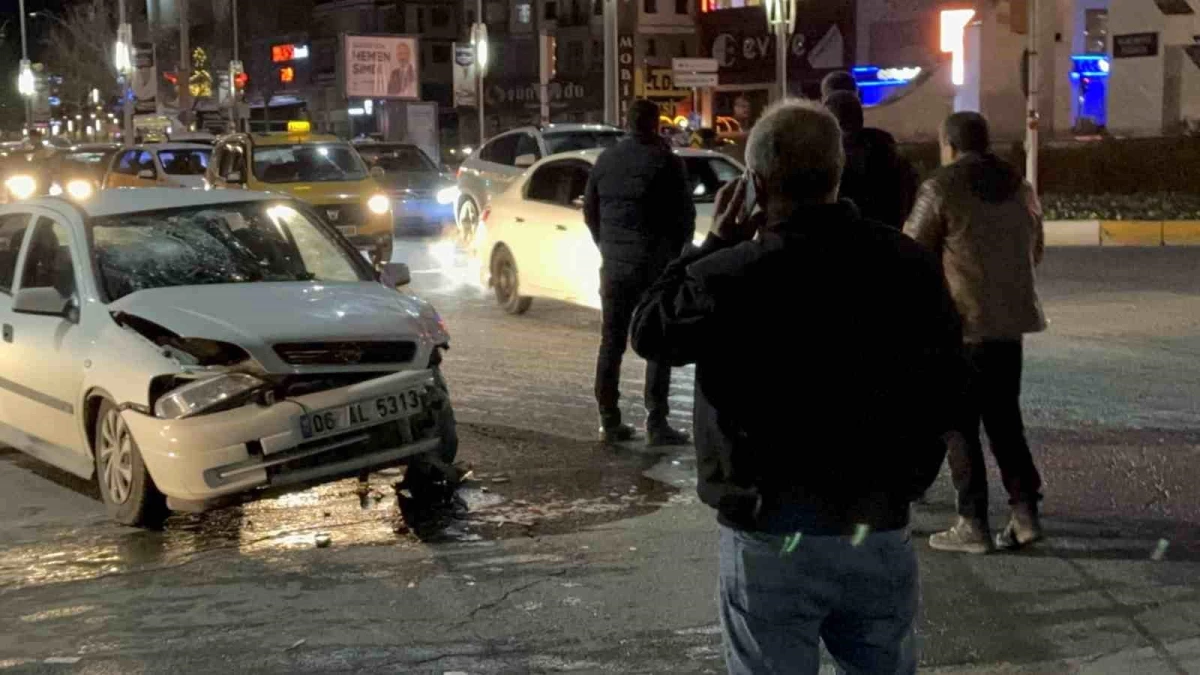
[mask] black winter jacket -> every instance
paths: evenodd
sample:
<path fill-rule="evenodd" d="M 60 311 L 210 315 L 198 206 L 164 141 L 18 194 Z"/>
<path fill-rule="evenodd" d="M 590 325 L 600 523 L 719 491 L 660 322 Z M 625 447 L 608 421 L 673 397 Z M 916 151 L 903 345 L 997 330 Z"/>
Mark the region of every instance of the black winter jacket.
<path fill-rule="evenodd" d="M 873 127 L 843 134 L 843 144 L 846 155 L 846 164 L 843 172 L 839 196 L 855 203 L 864 217 L 901 230 L 914 205 L 919 185 L 919 174 L 910 162 L 898 153 L 894 137 L 885 131 Z"/>
<path fill-rule="evenodd" d="M 695 212 L 683 164 L 666 143 L 658 138 L 643 138 L 632 136 L 607 149 L 598 159 L 587 184 L 584 208 L 585 220 L 606 264 L 616 262 L 622 267 L 660 270 L 692 241 L 695 229 Z"/>
<path fill-rule="evenodd" d="M 639 356 L 677 366 L 696 363 L 694 421 L 700 498 L 718 511 L 721 522 L 740 529 L 774 533 L 849 534 L 862 524 L 874 530 L 900 529 L 908 523 L 909 503 L 933 483 L 946 452 L 940 437 L 953 428 L 954 406 L 963 388 L 960 323 L 936 262 L 924 249 L 893 229 L 861 219 L 852 203 L 808 207 L 788 222 L 762 229 L 755 240 L 732 246 L 712 235 L 700 249 L 673 262 L 640 303 L 633 322 L 632 343 Z"/>

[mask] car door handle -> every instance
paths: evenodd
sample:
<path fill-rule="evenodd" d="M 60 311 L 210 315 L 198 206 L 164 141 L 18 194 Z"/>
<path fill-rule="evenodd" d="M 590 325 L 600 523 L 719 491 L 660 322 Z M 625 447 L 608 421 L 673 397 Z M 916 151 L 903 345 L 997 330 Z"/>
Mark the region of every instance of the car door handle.
<path fill-rule="evenodd" d="M 4 341 L 9 343 L 13 342 L 13 326 L 9 324 L 4 324 L 2 330 L 2 336 Z"/>
<path fill-rule="evenodd" d="M 559 231 L 567 231 L 567 226 L 561 224 L 557 224 L 559 225 L 556 225 L 556 229 Z"/>

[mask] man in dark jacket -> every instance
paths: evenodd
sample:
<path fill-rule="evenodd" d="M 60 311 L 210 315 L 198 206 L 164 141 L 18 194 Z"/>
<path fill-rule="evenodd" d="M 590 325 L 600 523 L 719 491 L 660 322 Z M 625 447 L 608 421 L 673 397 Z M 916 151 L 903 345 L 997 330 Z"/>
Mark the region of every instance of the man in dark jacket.
<path fill-rule="evenodd" d="M 694 419 L 700 499 L 717 510 L 720 527 L 720 608 L 730 673 L 816 673 L 820 640 L 850 673 L 913 673 L 916 666 L 910 635 L 918 601 L 916 559 L 907 530 L 910 501 L 932 484 L 945 454 L 944 445 L 930 442 L 951 428 L 960 372 L 961 328 L 937 266 L 930 254 L 895 230 L 863 219 L 852 204 L 836 200 L 843 155 L 836 119 L 817 104 L 789 101 L 770 109 L 754 126 L 746 146 L 747 178 L 730 184 L 718 194 L 714 230 L 698 251 L 677 259 L 645 296 L 634 318 L 633 345 L 641 356 L 678 365 L 696 363 Z M 744 218 L 745 180 L 752 180 L 764 219 Z"/>
<path fill-rule="evenodd" d="M 897 229 L 902 228 L 913 206 L 919 185 L 919 176 L 912 164 L 898 153 L 895 140 L 887 131 L 865 127 L 863 109 L 857 94 L 847 91 L 834 91 L 823 101 L 841 125 L 846 162 L 841 181 L 839 196 L 855 203 L 865 218 L 878 221 Z"/>
<path fill-rule="evenodd" d="M 1046 325 L 1035 286 L 1035 268 L 1041 261 L 1044 244 L 1040 207 L 1032 188 L 1016 169 L 991 152 L 987 121 L 976 112 L 952 114 L 943 125 L 941 136 L 943 167 L 921 187 L 917 204 L 903 230 L 941 259 L 947 282 L 963 323 L 966 355 L 970 366 L 970 384 L 959 436 L 948 451 L 956 491 L 959 518 L 951 530 L 933 535 L 929 542 L 934 549 L 984 554 L 993 548 L 988 519 L 988 488 L 980 432 L 981 421 L 986 431 L 1013 509 L 1009 523 L 994 543 L 1010 549 L 1034 542 L 1043 536 L 1038 514 L 1041 483 L 1026 437 L 1019 403 L 1023 354 L 1023 334 L 1044 330 Z"/>
<path fill-rule="evenodd" d="M 620 370 L 628 339 L 631 316 L 642 294 L 666 267 L 694 239 L 695 211 L 682 162 L 658 133 L 659 109 L 652 102 L 641 100 L 634 102 L 629 113 L 630 137 L 609 148 L 598 159 L 587 184 L 584 207 L 585 220 L 602 255 L 601 290 L 603 325 L 594 387 L 601 419 L 601 438 L 607 442 L 631 441 L 635 434 L 633 426 L 623 423 L 618 403 Z M 649 359 L 645 379 L 645 404 L 648 415 L 646 429 L 649 446 L 687 444 L 688 434 L 671 428 L 667 423 L 671 365 Z"/>

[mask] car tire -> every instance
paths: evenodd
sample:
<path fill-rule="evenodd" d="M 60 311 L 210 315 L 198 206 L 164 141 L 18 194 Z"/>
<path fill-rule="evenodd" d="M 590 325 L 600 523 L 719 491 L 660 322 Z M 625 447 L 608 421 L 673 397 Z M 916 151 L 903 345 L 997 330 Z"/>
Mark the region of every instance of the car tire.
<path fill-rule="evenodd" d="M 530 308 L 532 301 L 531 297 L 520 295 L 519 275 L 515 261 L 510 251 L 506 248 L 500 246 L 494 254 L 492 262 L 492 284 L 497 302 L 504 311 L 510 314 L 517 315 L 524 314 Z"/>
<path fill-rule="evenodd" d="M 470 246 L 478 226 L 480 210 L 474 199 L 468 197 L 462 200 L 456 212 L 456 223 L 458 239 L 463 246 Z"/>
<path fill-rule="evenodd" d="M 93 449 L 97 485 L 110 517 L 117 522 L 124 525 L 147 528 L 160 528 L 169 514 L 165 497 L 156 487 L 146 467 L 131 431 L 120 416 L 120 411 L 112 401 L 103 399 L 96 416 Z"/>

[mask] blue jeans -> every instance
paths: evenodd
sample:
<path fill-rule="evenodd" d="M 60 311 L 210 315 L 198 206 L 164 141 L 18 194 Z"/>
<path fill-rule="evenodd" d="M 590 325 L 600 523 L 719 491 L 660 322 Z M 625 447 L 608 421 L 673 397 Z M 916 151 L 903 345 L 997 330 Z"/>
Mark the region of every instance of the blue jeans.
<path fill-rule="evenodd" d="M 727 666 L 730 675 L 818 674 L 822 640 L 843 673 L 881 675 L 916 673 L 916 658 L 912 631 L 918 604 L 918 579 L 916 555 L 907 529 L 866 534 L 859 543 L 846 536 L 802 536 L 798 539 L 743 531 L 720 526 L 720 571 L 719 600 Z"/>

